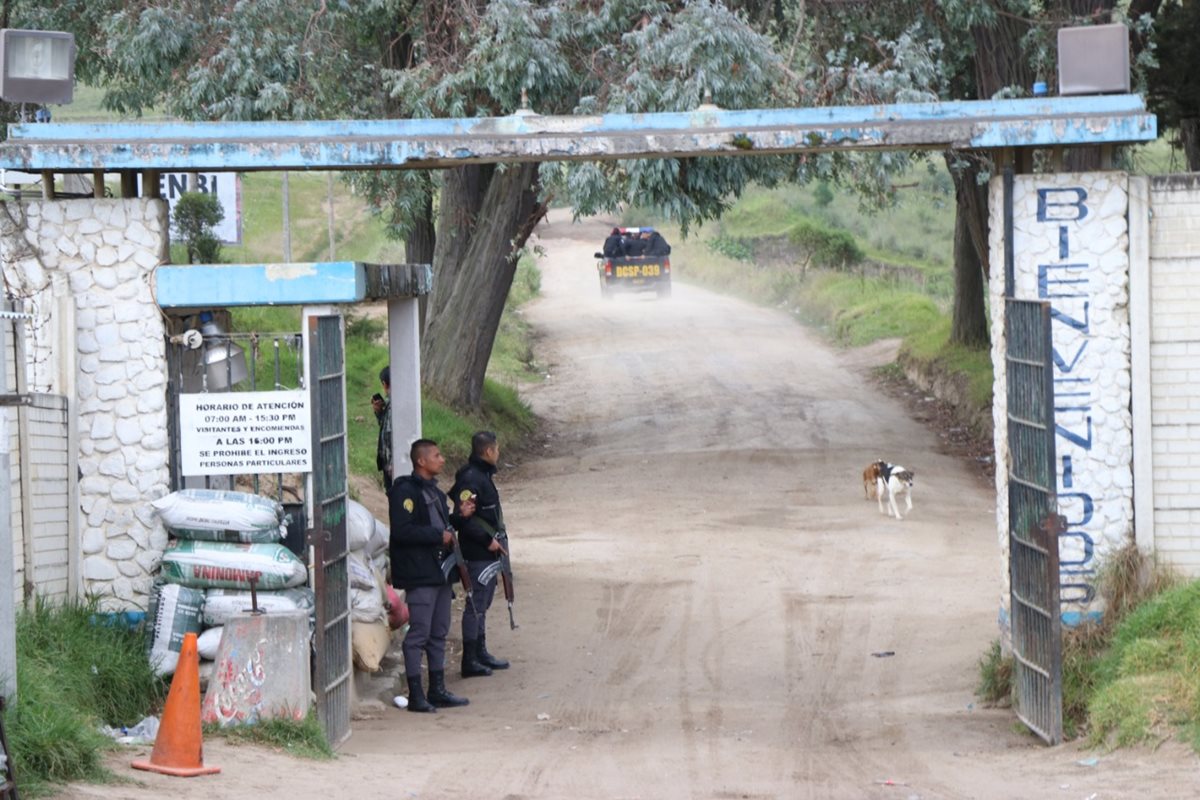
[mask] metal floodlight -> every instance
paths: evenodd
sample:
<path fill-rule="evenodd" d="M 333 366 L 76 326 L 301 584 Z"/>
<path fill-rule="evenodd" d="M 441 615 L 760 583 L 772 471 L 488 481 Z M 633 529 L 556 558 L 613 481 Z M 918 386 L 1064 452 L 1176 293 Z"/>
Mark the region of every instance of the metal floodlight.
<path fill-rule="evenodd" d="M 0 99 L 14 103 L 63 104 L 72 102 L 76 48 L 73 34 L 64 32 L 2 29 L 0 33 Z"/>
<path fill-rule="evenodd" d="M 200 316 L 203 347 L 202 363 L 197 364 L 193 375 L 196 391 L 205 388 L 209 391 L 228 391 L 234 385 L 248 378 L 248 371 L 243 348 L 232 342 L 216 323 L 211 312 L 205 311 Z"/>
<path fill-rule="evenodd" d="M 1129 32 L 1124 24 L 1114 23 L 1103 25 L 1061 28 L 1057 32 L 1058 53 L 1059 94 L 1063 96 L 1111 93 L 1129 93 L 1130 87 Z"/>

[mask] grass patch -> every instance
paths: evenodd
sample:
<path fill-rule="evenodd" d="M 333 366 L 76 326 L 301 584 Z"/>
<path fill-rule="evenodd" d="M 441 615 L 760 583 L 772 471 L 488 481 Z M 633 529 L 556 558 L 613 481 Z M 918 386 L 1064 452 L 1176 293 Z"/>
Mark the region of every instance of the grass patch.
<path fill-rule="evenodd" d="M 978 663 L 979 679 L 974 693 L 983 700 L 985 704 L 992 706 L 1007 706 L 1011 704 L 1013 688 L 1013 658 L 1003 654 L 1000 642 L 997 640 L 992 642 L 991 646 Z"/>
<path fill-rule="evenodd" d="M 80 779 L 96 781 L 110 779 L 102 764 L 103 754 L 115 745 L 99 731 L 99 725 L 132 725 L 161 707 L 166 685 L 152 673 L 146 654 L 144 633 L 108 623 L 108 617 L 97 612 L 96 602 L 55 604 L 40 602 L 18 613 L 16 626 L 18 701 L 7 713 L 5 723 L 13 752 L 14 766 L 23 796 L 41 796 L 56 784 Z"/>
<path fill-rule="evenodd" d="M 1169 735 L 1179 726 L 1194 745 L 1200 745 L 1196 734 L 1200 729 L 1200 582 L 1192 582 L 1166 589 L 1132 609 L 1112 633 L 1108 648 L 1089 671 L 1096 685 L 1087 705 L 1091 742 L 1111 746 L 1123 746 Z"/>
<path fill-rule="evenodd" d="M 222 727 L 214 723 L 204 726 L 204 736 L 219 736 L 233 742 L 245 742 L 263 746 L 301 758 L 324 760 L 335 758 L 334 752 L 326 740 L 315 710 L 311 708 L 305 719 L 299 722 L 288 719 L 274 719 L 261 721 L 253 725 Z"/>
<path fill-rule="evenodd" d="M 1120 747 L 1168 737 L 1178 731 L 1200 752 L 1200 581 L 1182 583 L 1171 571 L 1157 567 L 1141 555 L 1134 544 L 1110 554 L 1096 582 L 1106 608 L 1104 619 L 1063 631 L 1063 721 L 1066 738 L 1086 736 L 1093 745 Z M 1012 693 L 1012 659 L 1004 657 L 996 641 L 979 661 L 978 695 L 991 703 Z"/>
<path fill-rule="evenodd" d="M 994 373 L 990 350 L 969 348 L 949 341 L 951 319 L 941 315 L 936 322 L 923 330 L 915 331 L 906 336 L 901 349 L 901 359 L 937 363 L 941 370 L 962 376 L 967 383 L 968 401 L 972 408 L 991 408 L 994 383 Z"/>
<path fill-rule="evenodd" d="M 799 287 L 795 299 L 806 319 L 822 323 L 838 343 L 857 346 L 888 338 L 901 338 L 926 332 L 941 324 L 944 317 L 930 298 L 913 290 L 898 286 L 886 279 L 857 277 L 840 273 L 821 272 L 813 274 L 803 287 Z"/>
<path fill-rule="evenodd" d="M 519 261 L 505 309 L 502 315 L 487 372 L 488 376 L 495 381 L 511 385 L 523 382 L 537 382 L 542 380 L 543 371 L 536 362 L 532 348 L 533 336 L 531 327 L 523 318 L 521 307 L 539 294 L 541 287 L 541 274 L 532 255 L 523 255 Z"/>

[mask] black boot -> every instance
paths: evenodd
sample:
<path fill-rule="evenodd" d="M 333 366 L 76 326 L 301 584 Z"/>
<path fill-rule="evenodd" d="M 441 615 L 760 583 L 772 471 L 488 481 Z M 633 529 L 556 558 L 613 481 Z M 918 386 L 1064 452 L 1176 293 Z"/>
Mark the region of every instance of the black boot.
<path fill-rule="evenodd" d="M 443 670 L 435 671 L 429 670 L 430 687 L 428 697 L 429 702 L 440 708 L 449 707 L 464 706 L 469 704 L 469 700 L 453 694 L 446 689 Z"/>
<path fill-rule="evenodd" d="M 493 670 L 479 660 L 479 640 L 470 640 L 464 639 L 461 672 L 462 677 L 489 676 Z"/>
<path fill-rule="evenodd" d="M 486 634 L 482 634 L 479 638 L 477 645 L 477 659 L 479 662 L 492 670 L 503 670 L 510 668 L 510 662 L 506 660 L 498 658 L 489 653 L 486 648 Z"/>
<path fill-rule="evenodd" d="M 428 702 L 422 687 L 421 677 L 419 676 L 408 676 L 407 681 L 409 690 L 407 710 L 411 712 L 430 713 L 436 712 L 436 707 Z"/>

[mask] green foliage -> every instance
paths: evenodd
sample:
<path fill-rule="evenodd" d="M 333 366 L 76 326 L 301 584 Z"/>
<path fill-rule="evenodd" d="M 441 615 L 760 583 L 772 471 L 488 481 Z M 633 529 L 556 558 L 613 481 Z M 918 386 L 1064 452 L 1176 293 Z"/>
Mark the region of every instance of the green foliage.
<path fill-rule="evenodd" d="M 38 601 L 32 608 L 19 612 L 17 619 L 17 660 L 19 696 L 5 720 L 23 793 L 45 789 L 45 785 L 83 778 L 100 780 L 105 774 L 101 758 L 112 742 L 97 730 L 100 725 L 132 725 L 158 708 L 166 691 L 163 682 L 152 673 L 146 654 L 144 634 L 110 622 L 110 618 L 98 612 L 95 602 L 55 605 Z"/>
<path fill-rule="evenodd" d="M 370 342 L 377 342 L 385 338 L 387 333 L 387 324 L 385 319 L 362 313 L 357 313 L 348 309 L 345 318 L 345 334 L 348 339 L 360 339 Z"/>
<path fill-rule="evenodd" d="M 854 237 L 848 231 L 826 228 L 819 224 L 804 219 L 789 231 L 789 240 L 808 255 L 810 262 L 814 265 L 821 268 L 845 270 L 864 259 L 864 254 Z"/>
<path fill-rule="evenodd" d="M 834 195 L 827 181 L 819 181 L 816 186 L 813 193 L 814 199 L 818 207 L 823 208 L 827 207 L 834 201 Z"/>
<path fill-rule="evenodd" d="M 754 261 L 754 249 L 752 240 L 739 237 L 730 237 L 722 235 L 708 240 L 707 244 L 710 250 L 735 260 L 746 262 Z"/>
<path fill-rule="evenodd" d="M 186 249 L 188 263 L 218 263 L 220 255 L 221 245 L 213 230 L 225 217 L 216 194 L 189 191 L 182 193 L 176 202 L 172 215 L 174 229 L 184 242 Z"/>
<path fill-rule="evenodd" d="M 1147 73 L 1148 104 L 1159 117 L 1160 129 L 1181 128 L 1186 122 L 1195 132 L 1195 126 L 1200 123 L 1200 88 L 1195 80 L 1182 78 L 1196 75 L 1200 67 L 1200 53 L 1195 45 L 1200 32 L 1200 4 L 1188 2 L 1184 3 L 1165 3 L 1156 20 L 1154 37 L 1157 62 Z M 1192 142 L 1192 148 L 1200 147 L 1200 143 Z"/>

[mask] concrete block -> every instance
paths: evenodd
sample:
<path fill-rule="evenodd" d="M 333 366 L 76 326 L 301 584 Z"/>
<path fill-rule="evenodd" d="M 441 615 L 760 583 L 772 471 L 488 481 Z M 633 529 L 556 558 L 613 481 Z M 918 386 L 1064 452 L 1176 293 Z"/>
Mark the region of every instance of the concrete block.
<path fill-rule="evenodd" d="M 216 666 L 202 705 L 202 720 L 207 723 L 217 723 L 223 727 L 255 723 L 272 718 L 304 719 L 309 708 L 311 687 L 308 614 L 302 610 L 255 615 L 249 612 L 237 613 L 225 626 L 215 662 Z"/>

